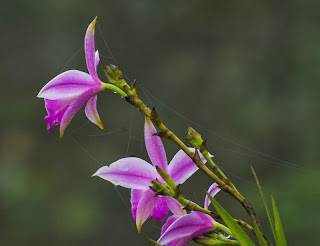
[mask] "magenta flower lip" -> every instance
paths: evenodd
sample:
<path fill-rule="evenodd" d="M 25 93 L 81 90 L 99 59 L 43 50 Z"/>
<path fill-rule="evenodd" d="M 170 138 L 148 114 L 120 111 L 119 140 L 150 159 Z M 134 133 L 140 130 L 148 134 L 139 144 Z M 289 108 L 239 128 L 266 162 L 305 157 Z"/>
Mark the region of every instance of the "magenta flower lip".
<path fill-rule="evenodd" d="M 168 173 L 176 184 L 177 185 L 181 184 L 187 180 L 198 168 L 191 158 L 181 150 L 177 152 L 171 161 L 168 165 L 165 151 L 161 140 L 159 136 L 154 135 L 157 131 L 148 117 L 146 117 L 144 134 L 145 138 L 145 143 L 148 154 L 153 165 L 151 165 L 142 159 L 134 157 L 129 157 L 121 159 L 108 166 L 101 167 L 93 176 L 98 176 L 116 185 L 131 189 L 131 200 L 133 217 L 136 221 L 136 225 L 139 232 L 141 231 L 142 224 L 151 216 L 157 221 L 162 221 L 165 219 L 169 209 L 174 213 L 180 215 L 184 214 L 178 202 L 174 198 L 163 196 L 155 196 L 155 192 L 150 189 L 151 181 L 158 179 L 160 182 L 164 182 L 163 180 L 156 170 L 156 166 L 158 166 Z M 201 154 L 201 160 L 205 162 L 204 158 Z"/>
<path fill-rule="evenodd" d="M 85 109 L 85 113 L 88 119 L 93 123 L 97 125 L 102 129 L 105 129 L 101 121 L 96 107 L 97 99 L 97 94 L 103 90 L 103 84 L 99 79 L 96 70 L 99 63 L 99 52 L 95 50 L 94 35 L 95 27 L 97 20 L 97 16 L 90 24 L 87 29 L 85 37 L 84 44 L 86 62 L 89 74 L 78 70 L 69 70 L 58 75 L 47 83 L 40 91 L 37 97 L 45 99 L 45 105 L 48 115 L 44 118 L 48 125 L 47 129 L 50 134 L 52 130 L 52 125 L 60 125 L 60 139 L 62 139 L 66 128 L 78 110 L 87 102 Z"/>

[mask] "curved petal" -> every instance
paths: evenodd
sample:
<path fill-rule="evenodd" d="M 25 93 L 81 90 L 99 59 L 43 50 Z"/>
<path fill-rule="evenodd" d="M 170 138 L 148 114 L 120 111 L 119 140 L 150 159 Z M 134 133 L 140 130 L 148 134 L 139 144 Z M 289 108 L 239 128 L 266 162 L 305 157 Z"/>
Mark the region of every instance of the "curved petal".
<path fill-rule="evenodd" d="M 60 123 L 60 139 L 62 139 L 65 130 L 68 125 L 76 113 L 83 105 L 88 100 L 99 92 L 101 91 L 101 87 L 97 87 L 99 86 L 86 90 L 88 91 L 83 92 L 80 96 L 78 96 L 76 100 L 68 107 L 63 116 Z"/>
<path fill-rule="evenodd" d="M 131 200 L 130 198 L 131 204 L 131 208 L 133 219 L 136 220 L 136 213 L 139 202 L 144 191 L 145 190 L 136 189 L 132 189 L 131 192 Z"/>
<path fill-rule="evenodd" d="M 190 176 L 198 170 L 197 166 L 193 161 L 183 150 L 179 150 L 175 155 L 169 164 L 168 168 L 168 172 L 169 174 L 177 185 L 180 184 L 184 183 Z M 201 159 L 205 164 L 205 158 L 199 153 Z M 194 148 L 189 148 L 190 150 L 194 152 Z"/>
<path fill-rule="evenodd" d="M 161 231 L 161 235 L 164 234 L 164 233 L 170 225 L 176 221 L 176 220 L 181 216 L 173 215 L 169 217 L 166 222 L 162 227 Z M 171 241 L 172 242 L 165 244 L 168 246 L 176 246 L 178 242 L 178 240 L 175 240 Z"/>
<path fill-rule="evenodd" d="M 155 220 L 159 222 L 164 220 L 166 217 L 169 210 L 166 200 L 166 197 L 162 196 L 163 197 L 159 197 L 158 201 L 153 211 L 153 213 L 152 215 Z"/>
<path fill-rule="evenodd" d="M 185 210 L 184 210 L 182 205 L 175 199 L 171 197 L 167 196 L 166 197 L 166 201 L 168 206 L 170 210 L 173 214 L 178 216 L 182 216 L 187 214 Z"/>
<path fill-rule="evenodd" d="M 141 189 L 145 190 L 150 188 L 148 187 L 151 186 L 151 180 L 155 180 L 161 178 L 157 172 L 154 167 L 145 161 L 139 158 L 133 157 L 129 157 L 127 158 L 123 158 L 113 163 L 109 166 L 105 166 L 100 168 L 93 176 L 98 176 L 114 184 L 115 185 L 119 185 L 126 188 L 135 189 Z"/>
<path fill-rule="evenodd" d="M 158 166 L 167 172 L 168 169 L 167 164 L 167 160 L 165 151 L 160 137 L 152 134 L 158 133 L 157 132 L 155 128 L 150 119 L 151 118 L 145 117 L 145 127 L 144 131 L 145 141 L 146 148 L 151 161 L 152 162 L 154 166 Z"/>
<path fill-rule="evenodd" d="M 213 198 L 220 190 L 220 188 L 219 188 L 217 183 L 214 183 L 209 187 L 208 192 Z M 208 195 L 205 196 L 204 207 L 205 209 L 209 209 L 208 208 L 211 202 L 208 196 Z"/>
<path fill-rule="evenodd" d="M 177 215 L 173 215 L 171 216 L 170 216 L 162 227 L 161 230 L 161 235 L 164 234 L 164 233 L 171 224 L 175 222 L 178 218 L 179 218 L 181 217 Z"/>
<path fill-rule="evenodd" d="M 162 234 L 158 241 L 158 243 L 162 244 L 166 244 L 171 242 L 175 240 L 187 238 L 190 242 L 190 236 L 194 237 L 202 235 L 205 232 L 212 230 L 213 226 L 213 225 L 212 221 L 208 221 L 204 220 L 195 213 L 190 213 L 179 218 L 168 227 L 166 231 Z M 184 245 L 185 244 L 185 240 L 183 240 Z"/>
<path fill-rule="evenodd" d="M 37 97 L 44 98 L 52 100 L 65 99 L 79 96 L 84 92 L 94 86 L 96 86 L 92 78 L 89 74 L 76 70 L 70 70 L 65 72 L 58 75 L 47 83 L 40 91 Z"/>
<path fill-rule="evenodd" d="M 94 35 L 95 31 L 95 27 L 97 20 L 97 16 L 89 25 L 86 32 L 84 45 L 85 53 L 86 60 L 87 66 L 89 73 L 92 77 L 95 82 L 96 83 L 101 84 L 101 83 L 97 75 L 96 69 L 97 63 L 96 63 Z"/>
<path fill-rule="evenodd" d="M 105 129 L 101 121 L 96 107 L 97 98 L 96 94 L 95 96 L 89 99 L 85 108 L 85 113 L 88 119 L 93 123 L 97 125 L 102 129 L 105 130 Z"/>
<path fill-rule="evenodd" d="M 137 208 L 136 217 L 136 225 L 139 233 L 141 233 L 141 228 L 144 222 L 148 219 L 152 212 L 159 198 L 160 197 L 153 197 L 155 196 L 155 192 L 154 192 L 150 189 L 148 189 L 144 191 L 142 195 Z"/>

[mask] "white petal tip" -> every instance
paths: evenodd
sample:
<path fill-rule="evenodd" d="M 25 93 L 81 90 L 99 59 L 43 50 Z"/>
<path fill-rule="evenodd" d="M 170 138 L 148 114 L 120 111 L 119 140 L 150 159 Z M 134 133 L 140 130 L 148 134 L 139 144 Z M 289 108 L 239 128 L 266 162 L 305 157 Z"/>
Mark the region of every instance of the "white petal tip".
<path fill-rule="evenodd" d="M 36 97 L 40 98 L 44 98 L 40 95 L 42 94 L 42 90 L 40 90 Z"/>
<path fill-rule="evenodd" d="M 100 169 L 99 169 L 90 177 L 94 177 L 99 176 L 100 172 Z"/>

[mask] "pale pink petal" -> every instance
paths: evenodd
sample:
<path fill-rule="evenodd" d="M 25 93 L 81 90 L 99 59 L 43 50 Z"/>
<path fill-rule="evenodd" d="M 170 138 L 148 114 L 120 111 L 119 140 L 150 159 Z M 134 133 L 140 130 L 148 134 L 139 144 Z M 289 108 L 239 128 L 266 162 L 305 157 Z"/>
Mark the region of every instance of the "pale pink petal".
<path fill-rule="evenodd" d="M 99 51 L 97 50 L 96 49 L 95 56 L 95 67 L 96 71 L 99 64 L 100 59 L 99 55 Z"/>
<path fill-rule="evenodd" d="M 208 192 L 213 198 L 220 190 L 220 188 L 219 188 L 217 183 L 214 183 L 209 187 Z M 204 208 L 207 209 L 208 209 L 209 206 L 211 202 L 207 194 L 205 197 Z"/>
<path fill-rule="evenodd" d="M 158 201 L 153 211 L 153 213 L 152 215 L 155 220 L 159 222 L 164 220 L 166 217 L 169 210 L 166 200 L 166 197 L 162 196 L 163 197 L 159 197 Z"/>
<path fill-rule="evenodd" d="M 181 216 L 186 215 L 186 211 L 184 210 L 182 205 L 175 199 L 171 197 L 167 196 L 166 197 L 166 201 L 168 206 L 170 210 L 174 215 Z"/>
<path fill-rule="evenodd" d="M 192 211 L 192 213 L 194 213 L 202 220 L 209 225 L 213 227 L 214 225 L 215 220 L 209 215 L 198 211 Z"/>
<path fill-rule="evenodd" d="M 133 189 L 138 189 L 149 190 L 149 186 L 151 186 L 151 181 L 161 178 L 154 167 L 145 161 L 139 158 L 133 157 L 128 157 L 126 158 L 122 158 L 108 166 L 101 167 L 93 176 L 98 176 L 114 184 L 115 185 L 119 185 L 126 188 Z"/>
<path fill-rule="evenodd" d="M 64 99 L 76 97 L 80 95 L 87 90 L 91 88 L 96 86 L 92 78 L 89 74 L 76 70 L 70 70 L 60 74 L 47 83 L 41 90 L 37 96 L 37 97 L 42 98 L 53 100 Z"/>
<path fill-rule="evenodd" d="M 97 93 L 101 91 L 101 87 L 99 86 L 95 86 L 97 87 L 93 87 L 84 92 L 79 96 L 77 98 L 67 109 L 64 114 L 61 120 L 60 125 L 60 139 L 62 139 L 65 130 L 68 125 L 76 113 L 84 104 L 87 101 L 92 97 L 96 95 Z"/>
<path fill-rule="evenodd" d="M 136 220 L 136 213 L 139 202 L 141 199 L 142 193 L 143 195 L 144 190 L 136 189 L 132 189 L 131 192 L 131 208 L 133 219 Z"/>
<path fill-rule="evenodd" d="M 213 224 L 211 220 L 207 221 L 208 220 L 204 220 L 195 213 L 190 213 L 179 218 L 168 227 L 166 231 L 162 234 L 158 241 L 158 243 L 162 244 L 166 244 L 171 242 L 177 240 L 182 240 L 179 245 L 187 243 L 187 241 L 182 239 L 192 240 L 193 237 L 196 237 L 201 235 L 204 233 L 213 229 Z"/>
<path fill-rule="evenodd" d="M 100 119 L 97 109 L 96 104 L 97 100 L 97 96 L 95 96 L 89 99 L 85 108 L 85 113 L 88 119 L 93 123 L 97 125 L 102 129 L 104 130 L 105 129 Z"/>
<path fill-rule="evenodd" d="M 154 192 L 150 189 L 146 189 L 142 195 L 137 208 L 136 215 L 136 225 L 139 233 L 141 233 L 141 228 L 143 224 L 150 216 L 159 198 L 157 195 L 157 197 L 153 197 L 155 196 L 155 192 Z"/>
<path fill-rule="evenodd" d="M 97 83 L 101 83 L 97 75 L 96 69 L 97 63 L 96 64 L 95 48 L 94 35 L 95 31 L 95 27 L 97 20 L 97 16 L 90 24 L 87 29 L 85 37 L 84 47 L 87 66 L 89 73 L 92 77 L 96 84 Z"/>
<path fill-rule="evenodd" d="M 157 133 L 157 132 L 151 121 L 148 117 L 145 117 L 145 132 L 144 130 L 145 142 L 146 148 L 151 161 L 152 162 L 154 166 L 158 166 L 167 172 L 168 167 L 167 166 L 167 160 L 165 151 L 160 137 L 158 136 L 154 136 L 153 134 Z"/>
<path fill-rule="evenodd" d="M 193 161 L 183 150 L 179 150 L 175 155 L 169 164 L 168 168 L 168 172 L 171 177 L 177 185 L 180 184 L 184 183 L 190 176 L 198 170 L 197 166 Z M 204 157 L 200 154 L 201 161 L 205 162 L 206 161 Z M 188 148 L 193 152 L 194 152 L 194 148 Z"/>

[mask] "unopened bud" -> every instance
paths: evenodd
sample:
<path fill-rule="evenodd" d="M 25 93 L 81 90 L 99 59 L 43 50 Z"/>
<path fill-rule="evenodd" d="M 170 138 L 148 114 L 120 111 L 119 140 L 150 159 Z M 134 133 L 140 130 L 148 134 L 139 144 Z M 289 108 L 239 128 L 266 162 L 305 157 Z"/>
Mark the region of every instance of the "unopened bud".
<path fill-rule="evenodd" d="M 111 65 L 105 67 L 105 74 L 107 78 L 110 83 L 115 83 L 119 82 L 123 80 L 123 76 L 121 71 L 119 67 L 112 64 L 109 64 Z"/>
<path fill-rule="evenodd" d="M 173 180 L 168 173 L 167 173 L 162 169 L 158 166 L 156 166 L 156 169 L 157 171 L 169 187 L 175 191 L 176 190 L 176 186 Z"/>
<path fill-rule="evenodd" d="M 189 127 L 188 130 L 186 140 L 187 138 L 188 143 L 189 143 L 194 147 L 198 149 L 200 149 L 203 142 L 203 141 L 200 134 L 197 132 L 191 127 Z"/>

